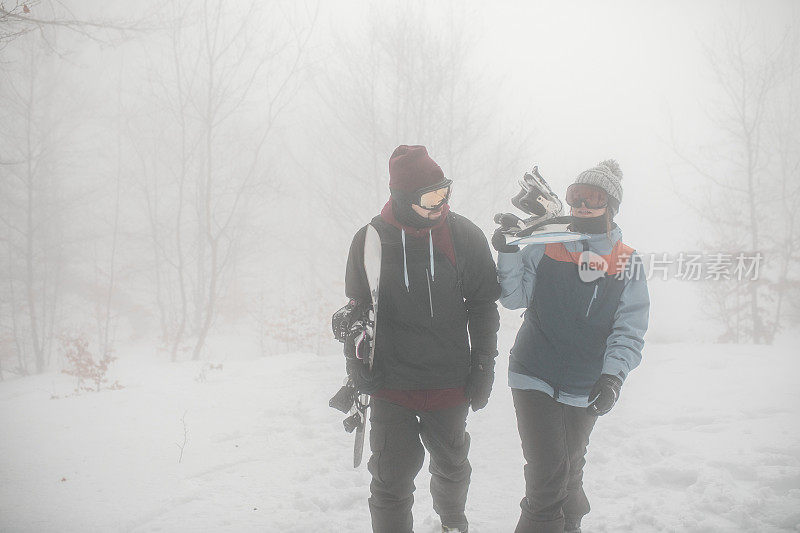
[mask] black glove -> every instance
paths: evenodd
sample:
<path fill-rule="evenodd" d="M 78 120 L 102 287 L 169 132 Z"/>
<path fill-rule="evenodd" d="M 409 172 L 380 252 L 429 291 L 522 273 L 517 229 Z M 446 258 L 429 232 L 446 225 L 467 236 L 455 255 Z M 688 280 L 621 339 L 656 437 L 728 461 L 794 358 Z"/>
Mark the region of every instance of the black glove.
<path fill-rule="evenodd" d="M 515 245 L 508 245 L 506 242 L 506 234 L 502 233 L 502 228 L 498 228 L 494 233 L 492 237 L 491 242 L 492 246 L 499 252 L 504 253 L 514 253 L 520 250 L 519 246 Z"/>
<path fill-rule="evenodd" d="M 602 374 L 593 387 L 589 395 L 589 401 L 590 405 L 586 408 L 592 416 L 602 416 L 610 411 L 618 399 L 622 384 L 622 380 L 615 376 L 608 374 Z"/>
<path fill-rule="evenodd" d="M 382 388 L 384 380 L 383 373 L 374 368 L 370 371 L 367 361 L 350 357 L 346 357 L 346 368 L 347 374 L 360 394 L 373 394 Z"/>
<path fill-rule="evenodd" d="M 494 371 L 495 361 L 493 357 L 482 355 L 478 355 L 473 360 L 472 367 L 465 390 L 465 393 L 469 400 L 473 411 L 476 411 L 486 406 L 491 392 L 494 379 Z"/>

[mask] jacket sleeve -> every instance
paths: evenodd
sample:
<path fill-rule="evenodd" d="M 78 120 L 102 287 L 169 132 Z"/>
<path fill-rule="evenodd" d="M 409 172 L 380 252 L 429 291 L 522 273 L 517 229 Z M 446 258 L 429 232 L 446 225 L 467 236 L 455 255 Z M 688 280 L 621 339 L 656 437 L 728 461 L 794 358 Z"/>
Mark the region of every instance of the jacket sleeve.
<path fill-rule="evenodd" d="M 346 266 L 345 279 L 345 293 L 348 298 L 353 299 L 359 302 L 371 302 L 371 297 L 363 261 L 364 255 L 365 238 L 367 227 L 363 226 L 355 235 L 352 241 L 350 248 Z"/>
<path fill-rule="evenodd" d="M 602 373 L 617 376 L 624 381 L 628 374 L 641 362 L 644 343 L 644 335 L 648 327 L 650 302 L 647 283 L 641 258 L 635 251 L 631 258 L 631 264 L 615 315 L 612 332 L 608 338 Z"/>
<path fill-rule="evenodd" d="M 500 303 L 507 309 L 528 308 L 531 302 L 536 279 L 536 267 L 543 256 L 545 247 L 541 245 L 526 245 L 519 252 L 511 253 L 498 252 L 498 272 L 501 291 Z"/>
<path fill-rule="evenodd" d="M 467 322 L 472 356 L 485 355 L 492 357 L 497 356 L 497 332 L 499 328 L 499 314 L 496 302 L 500 294 L 496 268 L 486 237 L 478 227 L 474 226 L 470 233 L 468 253 L 469 260 L 465 268 L 464 292 L 463 292 L 467 314 Z"/>

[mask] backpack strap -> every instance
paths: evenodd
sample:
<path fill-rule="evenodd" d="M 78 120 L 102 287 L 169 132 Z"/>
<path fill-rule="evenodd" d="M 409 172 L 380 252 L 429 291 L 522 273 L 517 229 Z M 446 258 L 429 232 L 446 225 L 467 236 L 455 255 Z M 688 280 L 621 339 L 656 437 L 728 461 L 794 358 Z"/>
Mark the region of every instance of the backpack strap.
<path fill-rule="evenodd" d="M 455 265 L 457 277 L 457 285 L 463 297 L 464 263 L 463 259 L 468 248 L 468 237 L 459 216 L 453 213 L 449 213 L 447 222 L 449 223 L 455 258 Z"/>

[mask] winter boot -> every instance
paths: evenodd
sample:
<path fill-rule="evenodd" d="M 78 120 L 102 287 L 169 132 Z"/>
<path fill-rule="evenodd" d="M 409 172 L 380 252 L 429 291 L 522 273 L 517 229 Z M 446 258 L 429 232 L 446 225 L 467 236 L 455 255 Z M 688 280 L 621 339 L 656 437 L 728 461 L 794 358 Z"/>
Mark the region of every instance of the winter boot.
<path fill-rule="evenodd" d="M 564 533 L 581 533 L 581 529 L 580 525 L 582 517 L 565 517 L 564 528 Z"/>

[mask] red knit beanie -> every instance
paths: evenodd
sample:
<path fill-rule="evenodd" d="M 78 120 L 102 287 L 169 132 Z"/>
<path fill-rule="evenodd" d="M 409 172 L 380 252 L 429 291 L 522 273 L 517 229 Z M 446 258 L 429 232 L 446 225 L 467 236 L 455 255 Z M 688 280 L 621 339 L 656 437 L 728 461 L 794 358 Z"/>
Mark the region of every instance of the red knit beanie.
<path fill-rule="evenodd" d="M 389 173 L 390 177 L 389 186 L 392 190 L 411 192 L 442 182 L 445 178 L 442 170 L 436 162 L 429 156 L 425 147 L 420 145 L 400 145 L 394 151 L 390 158 L 389 165 Z"/>

